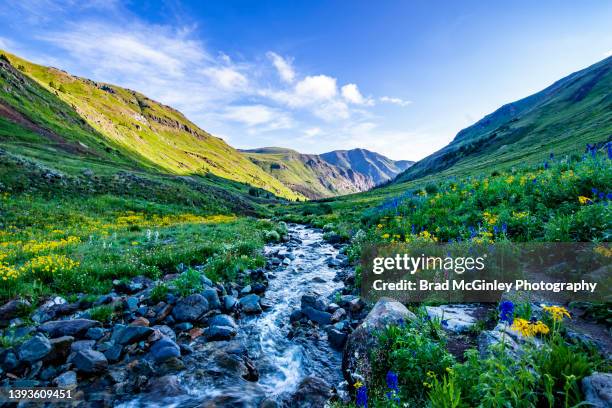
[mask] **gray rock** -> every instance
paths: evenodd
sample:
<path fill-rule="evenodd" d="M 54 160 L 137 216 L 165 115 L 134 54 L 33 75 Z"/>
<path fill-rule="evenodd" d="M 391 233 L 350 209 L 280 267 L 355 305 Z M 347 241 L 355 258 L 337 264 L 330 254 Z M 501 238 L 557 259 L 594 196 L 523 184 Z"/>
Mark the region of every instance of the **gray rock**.
<path fill-rule="evenodd" d="M 299 321 L 304 315 L 301 310 L 297 310 L 297 309 L 293 311 L 292 312 L 290 315 L 290 321 L 291 323 Z"/>
<path fill-rule="evenodd" d="M 96 344 L 95 340 L 78 340 L 80 341 L 76 341 L 71 344 L 71 350 L 72 352 L 76 352 L 87 349 L 92 349 L 95 345 Z"/>
<path fill-rule="evenodd" d="M 169 326 L 163 325 L 157 325 L 152 327 L 152 329 L 159 331 L 162 335 L 170 338 L 174 341 L 176 341 L 176 335 L 174 331 Z"/>
<path fill-rule="evenodd" d="M 165 398 L 185 395 L 187 392 L 180 383 L 176 375 L 167 375 L 160 377 L 152 378 L 147 385 L 147 390 L 149 394 L 147 399 L 158 400 Z"/>
<path fill-rule="evenodd" d="M 331 346 L 337 350 L 342 350 L 347 339 L 348 335 L 345 333 L 340 331 L 335 328 L 330 328 L 327 332 L 328 339 Z"/>
<path fill-rule="evenodd" d="M 251 294 L 241 298 L 239 302 L 243 311 L 248 314 L 258 314 L 262 313 L 262 309 L 259 302 L 259 295 Z"/>
<path fill-rule="evenodd" d="M 428 316 L 433 319 L 440 319 L 442 322 L 442 327 L 447 330 L 456 333 L 462 333 L 468 330 L 477 323 L 477 319 L 472 315 L 476 310 L 476 308 L 463 305 L 444 305 L 440 306 L 427 306 L 426 309 Z"/>
<path fill-rule="evenodd" d="M 19 350 L 19 358 L 24 361 L 31 363 L 35 362 L 42 359 L 48 355 L 52 351 L 52 346 L 49 340 L 46 336 L 42 335 L 36 335 L 22 344 Z"/>
<path fill-rule="evenodd" d="M 332 323 L 336 323 L 342 320 L 346 317 L 347 313 L 346 312 L 343 308 L 339 308 L 335 311 L 334 311 L 330 318 L 331 322 Z"/>
<path fill-rule="evenodd" d="M 204 332 L 205 338 L 206 336 L 207 341 L 222 341 L 229 340 L 234 337 L 237 333 L 236 328 L 228 326 L 212 326 L 207 328 Z"/>
<path fill-rule="evenodd" d="M 131 344 L 143 340 L 147 338 L 153 333 L 153 329 L 149 327 L 143 326 L 126 326 L 117 324 L 114 328 L 112 336 L 112 340 L 117 343 L 123 345 Z"/>
<path fill-rule="evenodd" d="M 352 313 L 357 313 L 364 309 L 365 305 L 365 302 L 360 298 L 356 298 L 348 302 L 348 310 Z"/>
<path fill-rule="evenodd" d="M 188 322 L 182 322 L 184 323 L 180 323 L 175 326 L 176 330 L 181 331 L 187 331 L 193 328 L 194 327 L 193 324 L 192 324 Z"/>
<path fill-rule="evenodd" d="M 349 384 L 354 384 L 358 379 L 367 384 L 372 382 L 372 364 L 370 360 L 370 356 L 371 350 L 375 348 L 378 342 L 376 332 L 384 328 L 389 325 L 396 325 L 416 319 L 416 316 L 411 312 L 401 303 L 391 299 L 385 298 L 381 298 L 376 304 L 361 324 L 349 335 L 343 351 L 342 369 L 344 377 Z"/>
<path fill-rule="evenodd" d="M 230 295 L 227 295 L 223 296 L 223 302 L 224 310 L 230 312 L 228 311 L 232 311 L 235 307 L 237 303 L 237 302 L 236 298 Z"/>
<path fill-rule="evenodd" d="M 99 349 L 101 350 L 109 362 L 114 363 L 120 361 L 121 357 L 123 353 L 123 348 L 121 345 L 108 343 L 105 347 Z"/>
<path fill-rule="evenodd" d="M 308 319 L 317 323 L 320 325 L 327 325 L 331 323 L 331 314 L 320 310 L 317 310 L 311 307 L 307 307 L 303 309 L 302 308 L 302 312 Z"/>
<path fill-rule="evenodd" d="M 172 311 L 172 315 L 177 322 L 195 322 L 205 313 L 209 310 L 209 304 L 205 297 L 199 294 L 194 294 L 184 298 L 177 302 Z"/>
<path fill-rule="evenodd" d="M 138 308 L 138 302 L 139 304 L 138 298 L 134 297 L 128 297 L 124 302 L 124 308 L 129 311 L 131 312 L 135 312 Z"/>
<path fill-rule="evenodd" d="M 301 408 L 324 407 L 327 402 L 331 397 L 331 388 L 328 383 L 318 377 L 308 376 L 301 381 L 296 391 L 292 396 L 289 405 L 292 408 Z"/>
<path fill-rule="evenodd" d="M 208 303 L 209 309 L 219 309 L 221 308 L 221 304 L 219 300 L 218 294 L 216 289 L 207 289 L 202 292 L 202 294 L 207 301 Z"/>
<path fill-rule="evenodd" d="M 45 333 L 52 338 L 64 336 L 71 336 L 77 338 L 83 337 L 90 328 L 101 326 L 101 323 L 97 321 L 86 319 L 72 319 L 68 320 L 59 320 L 46 322 L 39 326 L 39 330 Z"/>
<path fill-rule="evenodd" d="M 47 357 L 44 361 L 50 361 L 60 363 L 64 363 L 71 351 L 71 346 L 74 341 L 74 337 L 70 336 L 63 336 L 49 340 L 52 347 L 52 351 Z"/>
<path fill-rule="evenodd" d="M 54 379 L 53 382 L 54 385 L 60 388 L 69 389 L 73 389 L 77 387 L 77 377 L 76 372 L 72 371 L 66 371 Z"/>
<path fill-rule="evenodd" d="M 99 327 L 93 327 L 89 329 L 88 329 L 86 333 L 86 336 L 88 339 L 97 340 L 101 339 L 104 335 L 105 334 L 105 330 L 103 328 Z"/>
<path fill-rule="evenodd" d="M 240 294 L 244 296 L 250 294 L 252 290 L 252 289 L 251 285 L 248 285 L 241 289 Z"/>
<path fill-rule="evenodd" d="M 164 337 L 152 344 L 150 352 L 153 358 L 156 362 L 160 362 L 165 361 L 171 358 L 180 357 L 181 354 L 179 346 L 171 339 L 167 337 Z"/>
<path fill-rule="evenodd" d="M 31 305 L 28 301 L 20 299 L 17 299 L 9 301 L 0 307 L 0 327 L 4 321 L 4 325 L 7 325 L 9 321 L 23 314 Z"/>
<path fill-rule="evenodd" d="M 237 328 L 237 325 L 235 321 L 231 316 L 223 314 L 222 314 L 212 317 L 208 322 L 209 326 L 226 326 L 231 327 L 235 329 Z"/>
<path fill-rule="evenodd" d="M 593 374 L 582 379 L 581 385 L 583 393 L 585 396 L 585 400 L 588 404 L 588 406 L 599 408 L 612 408 L 612 373 L 604 373 L 594 372 Z"/>
<path fill-rule="evenodd" d="M 108 365 L 108 361 L 104 354 L 98 351 L 90 349 L 82 350 L 77 353 L 72 360 L 72 362 L 77 370 L 81 372 L 88 373 L 98 373 L 102 372 L 107 369 Z"/>
<path fill-rule="evenodd" d="M 319 295 L 312 292 L 304 294 L 301 298 L 301 308 L 304 309 L 310 307 L 317 310 L 324 311 L 327 309 L 327 303 L 325 299 Z"/>

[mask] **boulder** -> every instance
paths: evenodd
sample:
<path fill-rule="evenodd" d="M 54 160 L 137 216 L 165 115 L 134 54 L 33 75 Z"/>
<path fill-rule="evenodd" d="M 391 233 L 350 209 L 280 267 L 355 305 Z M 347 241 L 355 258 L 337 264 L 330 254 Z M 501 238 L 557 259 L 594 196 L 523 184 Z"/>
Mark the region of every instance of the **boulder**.
<path fill-rule="evenodd" d="M 172 311 L 172 315 L 177 322 L 195 322 L 205 313 L 209 310 L 209 304 L 205 297 L 199 294 L 193 294 L 182 299 L 177 302 Z"/>
<path fill-rule="evenodd" d="M 327 325 L 331 323 L 331 315 L 330 313 L 315 309 L 311 307 L 302 308 L 302 312 L 308 319 L 317 323 L 320 325 Z"/>
<path fill-rule="evenodd" d="M 233 310 L 235 307 L 237 303 L 237 301 L 235 297 L 230 295 L 227 295 L 223 296 L 223 309 L 228 312 Z"/>
<path fill-rule="evenodd" d="M 331 388 L 327 382 L 315 376 L 308 376 L 301 381 L 296 391 L 292 396 L 289 405 L 292 408 L 301 408 L 324 407 L 332 395 Z"/>
<path fill-rule="evenodd" d="M 79 340 L 72 343 L 70 348 L 71 352 L 77 352 L 86 349 L 92 349 L 95 345 L 96 344 L 95 340 Z"/>
<path fill-rule="evenodd" d="M 334 349 L 338 350 L 342 350 L 347 339 L 348 335 L 345 333 L 337 329 L 332 327 L 327 332 L 328 339 L 330 344 Z"/>
<path fill-rule="evenodd" d="M 205 338 L 206 336 L 207 341 L 222 341 L 229 340 L 234 337 L 237 333 L 236 328 L 228 326 L 212 326 L 207 328 L 204 332 Z"/>
<path fill-rule="evenodd" d="M 464 305 L 444 305 L 440 306 L 427 306 L 426 309 L 428 316 L 433 319 L 440 319 L 442 323 L 442 327 L 447 330 L 456 333 L 462 333 L 468 330 L 477 323 L 477 319 L 473 314 L 476 310 L 475 308 Z"/>
<path fill-rule="evenodd" d="M 29 302 L 25 300 L 20 299 L 16 299 L 8 302 L 1 306 L 0 307 L 0 326 L 7 326 L 9 321 L 23 314 L 25 310 L 29 309 L 31 306 Z"/>
<path fill-rule="evenodd" d="M 107 369 L 108 365 L 108 361 L 104 354 L 98 351 L 91 349 L 82 350 L 75 354 L 75 355 L 72 359 L 72 363 L 78 371 L 90 374 L 103 372 Z"/>
<path fill-rule="evenodd" d="M 50 361 L 54 362 L 63 363 L 71 352 L 71 346 L 75 339 L 71 336 L 64 336 L 55 338 L 49 340 L 52 347 L 52 351 L 47 357 L 44 361 Z"/>
<path fill-rule="evenodd" d="M 88 339 L 97 340 L 101 339 L 104 335 L 105 334 L 105 330 L 103 328 L 99 327 L 93 327 L 89 329 L 88 329 L 86 333 L 86 336 Z"/>
<path fill-rule="evenodd" d="M 52 346 L 49 340 L 46 336 L 40 334 L 33 337 L 22 344 L 19 350 L 19 359 L 31 363 L 35 362 L 42 359 L 48 355 L 52 350 Z"/>
<path fill-rule="evenodd" d="M 210 309 L 219 309 L 221 308 L 221 304 L 218 297 L 217 290 L 213 289 L 207 289 L 202 292 L 202 294 L 207 301 Z"/>
<path fill-rule="evenodd" d="M 336 323 L 342 320 L 346 317 L 347 314 L 344 308 L 339 308 L 335 311 L 334 311 L 330 318 L 331 322 L 332 323 Z"/>
<path fill-rule="evenodd" d="M 582 379 L 581 385 L 584 396 L 588 406 L 598 408 L 612 408 L 612 373 L 605 373 L 595 372 L 589 376 Z"/>
<path fill-rule="evenodd" d="M 147 399 L 158 400 L 169 397 L 175 397 L 187 394 L 187 392 L 180 383 L 176 375 L 166 375 L 161 377 L 157 377 L 150 379 L 147 385 L 147 391 L 149 394 Z"/>
<path fill-rule="evenodd" d="M 259 302 L 260 296 L 253 294 L 251 294 L 241 298 L 239 302 L 243 311 L 248 314 L 258 314 L 262 313 L 262 309 Z"/>
<path fill-rule="evenodd" d="M 52 383 L 58 388 L 69 389 L 73 389 L 77 387 L 77 376 L 75 371 L 66 371 L 54 379 Z"/>
<path fill-rule="evenodd" d="M 152 327 L 153 329 L 157 331 L 162 335 L 168 337 L 173 340 L 176 340 L 176 335 L 174 331 L 169 326 L 163 325 L 157 325 Z"/>
<path fill-rule="evenodd" d="M 235 321 L 231 316 L 223 314 L 222 314 L 212 317 L 208 322 L 209 326 L 226 326 L 231 327 L 235 329 L 237 328 L 237 325 Z"/>
<path fill-rule="evenodd" d="M 325 311 L 327 308 L 327 303 L 323 297 L 313 292 L 305 293 L 301 298 L 301 308 L 304 309 L 310 307 L 316 310 Z"/>
<path fill-rule="evenodd" d="M 417 317 L 411 312 L 401 303 L 389 298 L 381 298 L 376 304 L 360 325 L 348 336 L 346 344 L 343 351 L 342 368 L 344 377 L 349 384 L 353 384 L 359 380 L 368 384 L 371 383 L 372 367 L 370 359 L 371 350 L 375 348 L 378 340 L 375 332 L 382 329 L 390 325 L 400 325 L 407 321 L 412 321 Z"/>
<path fill-rule="evenodd" d="M 97 327 L 102 326 L 100 322 L 94 320 L 84 319 L 72 319 L 68 320 L 60 320 L 45 322 L 38 329 L 46 334 L 51 338 L 66 336 L 71 336 L 76 338 L 80 338 L 84 337 L 88 330 L 93 327 Z"/>
<path fill-rule="evenodd" d="M 123 345 L 131 344 L 143 340 L 147 338 L 153 333 L 153 329 L 149 327 L 141 326 L 125 326 L 119 324 L 114 327 L 112 337 L 111 337 L 114 342 Z"/>
<path fill-rule="evenodd" d="M 179 346 L 171 339 L 167 337 L 164 337 L 154 343 L 151 347 L 151 355 L 156 362 L 160 362 L 176 357 L 180 357 L 181 354 Z"/>

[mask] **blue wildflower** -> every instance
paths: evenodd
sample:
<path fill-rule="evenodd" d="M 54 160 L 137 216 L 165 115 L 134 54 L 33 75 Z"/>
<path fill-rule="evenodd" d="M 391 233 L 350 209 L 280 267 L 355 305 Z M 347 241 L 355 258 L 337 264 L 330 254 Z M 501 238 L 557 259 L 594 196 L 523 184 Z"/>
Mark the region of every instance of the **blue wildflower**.
<path fill-rule="evenodd" d="M 358 407 L 360 407 L 367 408 L 368 404 L 367 386 L 363 385 L 362 386 L 358 388 L 356 396 L 356 403 Z"/>
<path fill-rule="evenodd" d="M 537 182 L 537 178 L 534 178 L 532 181 L 533 184 L 536 184 Z"/>
<path fill-rule="evenodd" d="M 504 301 L 499 305 L 500 315 L 499 314 L 501 322 L 505 322 L 509 325 L 513 325 L 514 310 L 514 306 L 513 302 L 509 301 Z"/>
<path fill-rule="evenodd" d="M 544 161 L 544 169 L 548 169 L 549 167 L 548 162 L 546 161 Z"/>
<path fill-rule="evenodd" d="M 595 188 L 593 188 L 592 187 L 591 192 L 596 195 L 598 194 L 598 190 Z"/>
<path fill-rule="evenodd" d="M 607 145 L 607 153 L 608 159 L 612 160 L 612 142 L 609 142 Z"/>
<path fill-rule="evenodd" d="M 498 233 L 498 227 L 496 226 L 493 227 L 494 233 L 496 236 Z"/>
<path fill-rule="evenodd" d="M 601 192 L 598 195 L 599 199 L 603 200 L 604 198 L 605 200 L 606 194 L 602 192 Z"/>
<path fill-rule="evenodd" d="M 504 222 L 502 225 L 502 230 L 503 234 L 507 234 L 507 223 Z"/>
<path fill-rule="evenodd" d="M 414 235 L 416 230 L 415 231 L 415 226 L 413 223 L 411 229 L 413 235 Z"/>
<path fill-rule="evenodd" d="M 549 158 L 551 159 L 549 160 L 554 160 L 554 154 L 555 153 L 551 152 Z"/>
<path fill-rule="evenodd" d="M 397 374 L 392 371 L 388 371 L 386 378 L 387 387 L 391 390 L 397 392 L 399 391 L 398 384 L 398 378 Z"/>
<path fill-rule="evenodd" d="M 612 200 L 612 192 L 607 193 L 607 197 L 606 195 L 607 200 Z"/>

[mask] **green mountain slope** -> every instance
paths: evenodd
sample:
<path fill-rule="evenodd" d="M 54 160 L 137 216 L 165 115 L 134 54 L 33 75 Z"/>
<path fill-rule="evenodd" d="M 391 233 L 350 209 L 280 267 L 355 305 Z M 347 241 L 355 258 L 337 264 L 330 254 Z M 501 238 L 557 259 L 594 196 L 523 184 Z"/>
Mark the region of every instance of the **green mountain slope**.
<path fill-rule="evenodd" d="M 335 166 L 322 159 L 319 155 L 309 154 L 302 154 L 294 150 L 274 147 L 269 147 L 242 151 L 251 161 L 283 183 L 287 187 L 311 199 L 315 199 L 353 193 L 366 190 L 375 185 L 368 178 L 352 169 Z"/>
<path fill-rule="evenodd" d="M 600 62 L 563 78 L 540 92 L 515 102 L 503 106 L 471 126 L 459 132 L 451 143 L 442 149 L 415 164 L 397 178 L 396 182 L 411 180 L 434 174 L 460 174 L 472 171 L 507 168 L 517 164 L 544 161 L 551 153 L 560 154 L 582 152 L 586 143 L 601 142 L 612 135 L 612 56 Z"/>
<path fill-rule="evenodd" d="M 380 184 L 392 179 L 398 174 L 410 167 L 414 162 L 405 160 L 397 161 L 392 160 L 380 154 L 363 149 L 357 148 L 358 149 L 333 151 L 320 155 L 323 159 L 331 164 L 344 168 L 351 169 L 364 175 L 371 180 L 374 186 Z"/>
<path fill-rule="evenodd" d="M 152 100 L 138 92 L 73 76 L 63 71 L 34 64 L 0 50 L 4 56 L 0 63 L 0 145 L 8 150 L 55 163 L 57 153 L 76 166 L 85 157 L 110 164 L 175 175 L 208 175 L 261 188 L 279 196 L 291 199 L 301 197 L 255 165 L 223 141 L 200 129 L 177 111 Z M 17 124 L 28 131 L 15 132 L 12 128 Z"/>

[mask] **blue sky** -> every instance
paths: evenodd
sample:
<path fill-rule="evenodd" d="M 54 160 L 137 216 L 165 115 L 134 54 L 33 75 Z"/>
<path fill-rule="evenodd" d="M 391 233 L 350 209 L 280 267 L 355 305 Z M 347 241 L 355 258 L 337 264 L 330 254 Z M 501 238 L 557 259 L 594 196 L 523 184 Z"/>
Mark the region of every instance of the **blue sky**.
<path fill-rule="evenodd" d="M 468 1 L 195 1 L 125 2 L 96 0 L 92 1 L 4 0 L 0 9 L 0 47 L 34 61 L 67 70 L 73 74 L 128 87 L 181 110 L 198 125 L 239 148 L 282 146 L 309 153 L 358 147 L 372 149 L 395 159 L 419 159 L 447 144 L 457 132 L 503 104 L 531 94 L 566 75 L 612 55 L 612 1 L 524 1 L 502 2 Z"/>

